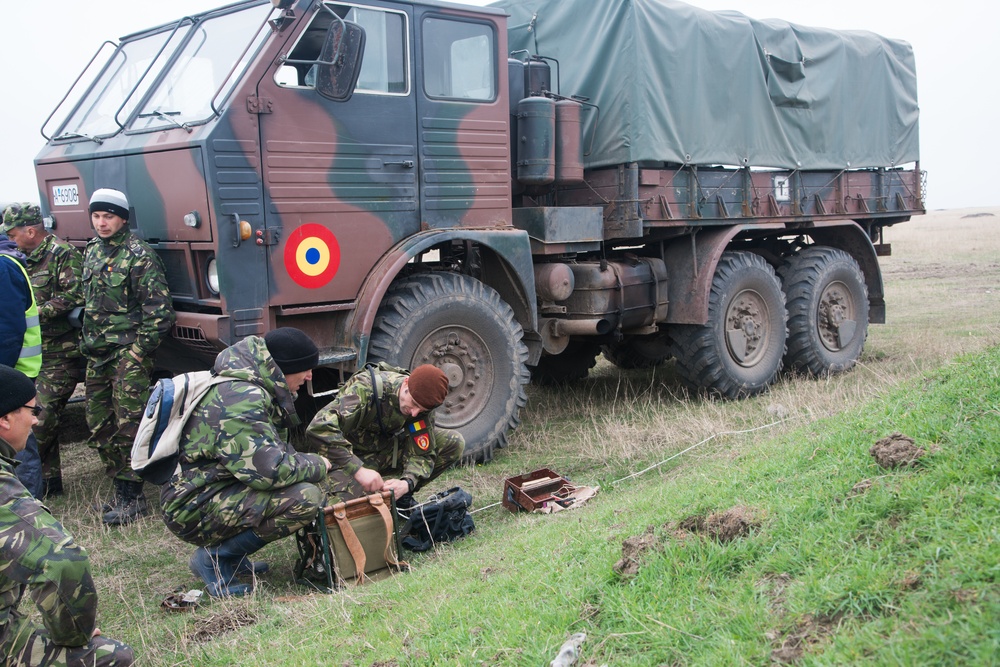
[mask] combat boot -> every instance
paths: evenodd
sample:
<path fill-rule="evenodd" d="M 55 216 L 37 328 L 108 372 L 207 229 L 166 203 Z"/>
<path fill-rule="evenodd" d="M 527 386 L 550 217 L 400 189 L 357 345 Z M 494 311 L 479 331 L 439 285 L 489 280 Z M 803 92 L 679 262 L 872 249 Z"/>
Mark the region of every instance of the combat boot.
<path fill-rule="evenodd" d="M 110 510 L 103 515 L 103 522 L 108 525 L 119 526 L 129 524 L 140 518 L 148 515 L 147 502 L 143 492 L 143 481 L 120 480 L 116 478 L 114 482 L 115 494 L 110 506 Z"/>
<path fill-rule="evenodd" d="M 61 476 L 56 476 L 58 477 L 43 478 L 42 497 L 43 499 L 56 496 L 62 496 L 64 492 Z"/>
<path fill-rule="evenodd" d="M 214 548 L 201 547 L 194 552 L 189 562 L 190 570 L 205 582 L 208 593 L 213 597 L 244 596 L 252 591 L 252 585 L 232 582 L 241 569 L 251 570 L 255 564 L 245 558 L 267 544 L 250 529 L 240 534 L 227 539 Z"/>

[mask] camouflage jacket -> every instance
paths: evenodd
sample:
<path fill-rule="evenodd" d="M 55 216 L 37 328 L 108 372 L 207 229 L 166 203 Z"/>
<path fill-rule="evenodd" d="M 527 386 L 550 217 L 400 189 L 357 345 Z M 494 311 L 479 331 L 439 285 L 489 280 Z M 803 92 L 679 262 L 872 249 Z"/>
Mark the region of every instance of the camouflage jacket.
<path fill-rule="evenodd" d="M 154 251 L 124 226 L 120 231 L 108 239 L 97 237 L 88 242 L 84 255 L 83 276 L 85 311 L 82 339 L 82 350 L 89 355 L 102 356 L 115 350 L 130 346 L 137 355 L 148 358 L 157 348 L 163 337 L 170 331 L 175 319 L 162 263 Z"/>
<path fill-rule="evenodd" d="M 383 389 L 379 407 L 372 399 L 373 390 L 370 373 L 366 368 L 356 373 L 344 383 L 334 400 L 319 412 L 310 423 L 306 433 L 312 444 L 331 461 L 334 470 L 339 469 L 352 476 L 376 453 L 387 453 L 397 446 L 403 464 L 401 478 L 410 478 L 416 482 L 428 479 L 434 468 L 436 453 L 433 449 L 424 451 L 412 445 L 412 438 L 408 437 L 407 425 L 423 421 L 428 433 L 433 434 L 434 426 L 433 410 L 415 420 L 400 411 L 398 394 L 406 375 L 384 370 L 375 371 L 381 378 Z"/>
<path fill-rule="evenodd" d="M 0 438 L 0 646 L 10 639 L 6 635 L 9 623 L 26 589 L 41 613 L 42 620 L 53 642 L 65 646 L 83 646 L 89 642 L 95 625 L 97 604 L 97 595 L 91 575 L 86 551 L 75 543 L 72 538 L 42 504 L 33 498 L 14 475 L 14 449 Z"/>
<path fill-rule="evenodd" d="M 287 427 L 294 413 L 293 396 L 261 337 L 252 336 L 224 350 L 218 356 L 212 370 L 217 374 L 238 380 L 213 386 L 204 397 L 183 431 L 181 442 L 180 471 L 161 492 L 161 501 L 166 512 L 191 511 L 198 505 L 211 503 L 215 492 L 237 482 L 259 490 L 278 489 L 302 482 L 318 482 L 326 478 L 326 465 L 318 455 L 298 452 L 287 441 Z"/>
<path fill-rule="evenodd" d="M 50 234 L 28 256 L 26 262 L 39 312 L 42 333 L 43 355 L 68 357 L 79 356 L 79 331 L 70 325 L 67 316 L 72 309 L 83 304 L 83 290 L 81 282 L 82 268 L 82 254 L 68 243 Z"/>

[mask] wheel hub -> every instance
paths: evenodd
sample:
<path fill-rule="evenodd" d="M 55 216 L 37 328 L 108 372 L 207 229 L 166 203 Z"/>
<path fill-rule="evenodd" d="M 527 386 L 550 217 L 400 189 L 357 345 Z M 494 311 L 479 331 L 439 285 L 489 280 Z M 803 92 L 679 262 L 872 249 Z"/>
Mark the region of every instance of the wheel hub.
<path fill-rule="evenodd" d="M 493 364 L 486 343 L 476 332 L 462 326 L 446 326 L 432 332 L 420 342 L 415 351 L 413 359 L 414 366 L 421 364 L 432 364 L 441 369 L 449 380 L 449 393 L 444 402 L 435 412 L 436 422 L 444 428 L 457 428 L 471 421 L 483 410 L 490 400 L 490 392 L 493 382 Z"/>
<path fill-rule="evenodd" d="M 854 314 L 854 305 L 847 287 L 844 283 L 837 281 L 827 285 L 820 297 L 817 323 L 820 341 L 829 350 L 835 352 L 841 350 L 853 340 L 857 325 L 856 318 Z"/>
<path fill-rule="evenodd" d="M 742 366 L 749 367 L 759 362 L 766 351 L 769 333 L 766 325 L 769 315 L 766 300 L 755 290 L 743 290 L 731 301 L 727 314 L 727 347 L 731 357 Z"/>

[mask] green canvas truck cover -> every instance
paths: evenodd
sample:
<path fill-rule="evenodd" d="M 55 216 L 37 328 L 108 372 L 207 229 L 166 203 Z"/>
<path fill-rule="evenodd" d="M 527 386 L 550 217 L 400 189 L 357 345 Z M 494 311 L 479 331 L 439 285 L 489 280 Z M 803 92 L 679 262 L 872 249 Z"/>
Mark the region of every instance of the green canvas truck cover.
<path fill-rule="evenodd" d="M 899 166 L 918 161 L 918 111 L 914 54 L 908 43 L 863 31 L 839 31 L 801 26 L 775 19 L 755 20 L 735 11 L 706 11 L 675 0 L 502 0 L 491 5 L 509 13 L 509 49 L 553 58 L 552 86 L 559 80 L 562 95 L 581 95 L 601 108 L 593 144 L 585 163 L 590 168 L 631 162 L 745 166 L 816 170 Z M 585 112 L 585 150 L 588 146 L 597 115 Z"/>

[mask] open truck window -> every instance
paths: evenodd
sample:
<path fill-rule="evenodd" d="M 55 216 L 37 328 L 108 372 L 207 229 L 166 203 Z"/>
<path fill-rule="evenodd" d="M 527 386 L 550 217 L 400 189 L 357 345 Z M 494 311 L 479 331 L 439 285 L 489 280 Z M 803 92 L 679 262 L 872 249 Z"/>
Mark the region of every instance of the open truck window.
<path fill-rule="evenodd" d="M 408 95 L 410 91 L 406 15 L 400 12 L 327 3 L 326 7 L 344 20 L 358 24 L 365 30 L 365 45 L 360 73 L 355 93 L 370 94 Z M 285 64 L 276 71 L 275 82 L 285 87 L 315 88 L 317 66 L 308 62 L 320 60 L 320 52 L 331 24 L 335 19 L 327 12 L 319 11 L 288 54 L 287 59 L 295 64 Z"/>
<path fill-rule="evenodd" d="M 425 94 L 432 98 L 458 99 L 473 101 L 493 101 L 496 95 L 496 66 L 494 60 L 494 34 L 491 25 L 438 18 L 426 18 L 423 23 L 423 69 Z"/>

